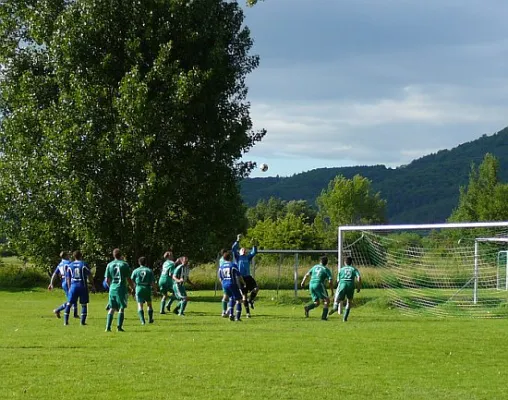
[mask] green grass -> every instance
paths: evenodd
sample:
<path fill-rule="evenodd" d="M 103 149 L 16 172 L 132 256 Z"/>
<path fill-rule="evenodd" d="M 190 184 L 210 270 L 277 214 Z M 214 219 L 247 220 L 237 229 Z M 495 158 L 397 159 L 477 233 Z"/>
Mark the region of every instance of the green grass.
<path fill-rule="evenodd" d="M 309 320 L 303 317 L 302 304 L 307 298 L 294 299 L 290 293 L 263 292 L 251 319 L 236 323 L 220 318 L 220 297 L 214 298 L 212 292 L 190 292 L 194 300 L 188 306 L 186 317 L 156 315 L 156 324 L 140 327 L 132 301 L 126 315 L 125 333 L 104 333 L 106 294 L 91 295 L 88 326 L 83 327 L 73 318 L 66 328 L 50 311 L 64 299 L 61 290 L 50 293 L 40 290 L 19 292 L 0 292 L 0 364 L 2 368 L 0 383 L 0 399 L 151 399 L 328 399 L 506 399 L 508 347 L 504 343 L 508 320 L 442 319 L 407 317 L 387 308 L 377 290 L 364 290 L 357 297 L 357 308 L 353 309 L 347 324 L 334 315 L 328 322 L 320 321 L 321 308 L 312 311 Z"/>

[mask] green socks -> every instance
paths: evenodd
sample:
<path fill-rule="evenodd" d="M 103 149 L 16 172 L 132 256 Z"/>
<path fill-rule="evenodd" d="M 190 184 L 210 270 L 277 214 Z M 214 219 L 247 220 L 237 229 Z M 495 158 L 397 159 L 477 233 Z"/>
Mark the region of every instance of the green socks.
<path fill-rule="evenodd" d="M 111 327 L 113 318 L 113 314 L 108 313 L 107 315 L 107 319 L 106 330 L 111 330 Z"/>
<path fill-rule="evenodd" d="M 121 329 L 123 325 L 124 319 L 124 312 L 122 311 L 121 310 L 118 314 L 118 328 Z"/>
<path fill-rule="evenodd" d="M 346 321 L 347 321 L 350 311 L 350 308 L 348 307 L 346 307 L 344 316 L 343 320 Z"/>
<path fill-rule="evenodd" d="M 138 315 L 140 320 L 143 326 L 145 324 L 145 320 L 144 311 L 142 310 L 138 310 Z"/>

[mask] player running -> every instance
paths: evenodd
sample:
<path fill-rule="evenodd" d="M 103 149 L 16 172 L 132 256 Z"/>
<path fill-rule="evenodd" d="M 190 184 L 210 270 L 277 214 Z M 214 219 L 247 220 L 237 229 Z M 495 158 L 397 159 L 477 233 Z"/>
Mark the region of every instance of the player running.
<path fill-rule="evenodd" d="M 244 282 L 236 264 L 231 261 L 232 256 L 228 251 L 223 254 L 224 263 L 219 267 L 219 278 L 221 282 L 223 290 L 222 309 L 222 317 L 228 317 L 232 320 L 241 321 L 242 303 L 241 305 L 242 294 L 239 287 L 244 285 Z M 233 304 L 236 304 L 236 314 L 233 318 Z"/>
<path fill-rule="evenodd" d="M 245 248 L 239 248 L 239 242 L 241 238 L 240 234 L 237 235 L 237 240 L 233 243 L 232 250 L 234 257 L 241 275 L 245 283 L 245 286 L 241 288 L 243 295 L 243 302 L 245 307 L 247 319 L 251 317 L 249 306 L 254 310 L 254 301 L 259 291 L 259 288 L 256 281 L 252 276 L 250 270 L 250 264 L 253 258 L 257 253 L 257 247 L 255 243 L 250 252 L 248 254 Z M 251 296 L 248 298 L 249 291 Z"/>
<path fill-rule="evenodd" d="M 193 285 L 189 278 L 190 269 L 188 265 L 188 257 L 182 255 L 177 261 L 178 264 L 175 269 L 172 275 L 173 281 L 173 292 L 179 302 L 179 303 L 172 312 L 181 316 L 185 316 L 184 312 L 187 305 L 188 299 L 185 287 L 185 283 L 187 282 L 192 285 Z"/>
<path fill-rule="evenodd" d="M 109 310 L 107 315 L 106 332 L 110 332 L 115 311 L 118 311 L 117 331 L 123 332 L 124 312 L 125 308 L 127 308 L 128 296 L 128 283 L 133 294 L 134 292 L 134 285 L 130 277 L 130 269 L 128 263 L 122 259 L 121 251 L 117 248 L 113 250 L 114 260 L 107 265 L 105 273 L 105 277 L 110 288 L 109 293 L 109 303 L 108 301 Z"/>
<path fill-rule="evenodd" d="M 82 259 L 82 255 L 80 251 L 75 251 L 73 254 L 74 261 L 69 264 L 66 271 L 66 275 L 67 287 L 69 288 L 68 297 L 68 302 L 67 302 L 64 314 L 64 325 L 69 325 L 69 316 L 71 305 L 76 306 L 78 299 L 82 307 L 81 310 L 81 325 L 86 325 L 87 311 L 87 304 L 89 303 L 88 280 L 91 276 L 91 272 L 87 264 Z M 91 282 L 92 286 L 92 290 L 94 290 L 93 283 Z"/>
<path fill-rule="evenodd" d="M 310 276 L 309 288 L 313 302 L 304 307 L 305 317 L 309 317 L 309 311 L 319 306 L 321 300 L 323 300 L 323 310 L 321 320 L 327 320 L 328 314 L 329 299 L 325 285 L 325 281 L 328 280 L 330 289 L 333 297 L 333 291 L 332 274 L 330 270 L 327 266 L 328 262 L 328 258 L 326 256 L 322 256 L 320 260 L 320 264 L 313 266 L 305 275 L 301 283 L 301 287 L 303 288 L 307 277 Z"/>
<path fill-rule="evenodd" d="M 138 306 L 138 314 L 142 325 L 145 325 L 145 319 L 143 305 L 146 301 L 149 320 L 149 323 L 153 323 L 152 288 L 156 294 L 156 288 L 154 275 L 151 269 L 146 266 L 146 258 L 141 256 L 138 260 L 139 267 L 132 272 L 131 278 L 135 285 L 135 295 Z"/>
<path fill-rule="evenodd" d="M 164 252 L 164 258 L 165 260 L 162 267 L 161 273 L 158 284 L 159 284 L 159 290 L 162 296 L 160 307 L 160 314 L 165 314 L 166 301 L 168 298 L 168 292 L 171 292 L 168 302 L 167 307 L 167 311 L 169 312 L 172 304 L 176 298 L 173 292 L 173 281 L 172 276 L 174 271 L 176 267 L 175 265 L 173 253 L 170 251 Z"/>
<path fill-rule="evenodd" d="M 67 300 L 68 294 L 68 289 L 66 277 L 66 272 L 70 262 L 67 252 L 61 252 L 60 255 L 61 260 L 51 277 L 50 283 L 48 287 L 50 291 L 53 289 L 53 284 L 54 280 L 58 275 L 61 280 L 61 285 Z M 67 301 L 65 301 L 62 305 L 55 309 L 53 311 L 57 318 L 61 318 L 60 312 L 66 309 Z M 73 306 L 74 318 L 79 318 L 76 303 Z"/>
<path fill-rule="evenodd" d="M 359 294 L 361 287 L 361 278 L 360 273 L 352 264 L 352 257 L 346 257 L 346 265 L 341 268 L 339 272 L 337 289 L 335 295 L 333 308 L 329 315 L 331 315 L 335 312 L 341 313 L 340 309 L 343 302 L 346 298 L 346 306 L 343 321 L 346 322 L 350 312 L 351 303 L 354 296 L 355 284 L 356 282 L 356 290 Z"/>

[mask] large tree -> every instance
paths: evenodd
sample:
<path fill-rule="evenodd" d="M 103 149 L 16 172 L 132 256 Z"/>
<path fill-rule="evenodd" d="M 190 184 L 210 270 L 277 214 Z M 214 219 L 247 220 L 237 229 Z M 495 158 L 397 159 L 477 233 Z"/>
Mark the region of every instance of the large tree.
<path fill-rule="evenodd" d="M 6 235 L 19 251 L 41 263 L 48 263 L 60 249 L 80 247 L 91 261 L 103 261 L 112 248 L 119 246 L 132 258 L 142 254 L 154 258 L 171 245 L 178 251 L 200 258 L 215 253 L 216 248 L 233 234 L 245 228 L 244 211 L 237 187 L 238 180 L 246 176 L 254 164 L 239 162 L 240 157 L 262 138 L 265 132 L 252 132 L 245 78 L 258 64 L 258 57 L 249 54 L 252 42 L 241 8 L 236 2 L 213 0 L 190 1 L 186 0 L 5 0 L 0 10 L 0 64 L 3 70 L 0 85 L 0 212 Z"/>
<path fill-rule="evenodd" d="M 382 223 L 386 222 L 386 201 L 381 198 L 380 193 L 374 193 L 371 188 L 371 181 L 366 178 L 359 175 L 354 176 L 352 179 L 348 179 L 341 175 L 339 175 L 329 182 L 327 189 L 324 189 L 317 199 L 318 211 L 315 221 L 315 225 L 322 236 L 323 246 L 330 248 L 336 248 L 337 244 L 337 228 L 341 225 L 358 225 L 365 224 Z"/>

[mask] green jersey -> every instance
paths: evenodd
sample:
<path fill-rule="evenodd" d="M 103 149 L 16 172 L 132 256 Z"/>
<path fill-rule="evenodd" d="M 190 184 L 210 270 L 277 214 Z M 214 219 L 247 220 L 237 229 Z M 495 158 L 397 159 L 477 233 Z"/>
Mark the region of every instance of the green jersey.
<path fill-rule="evenodd" d="M 130 270 L 129 266 L 126 261 L 120 260 L 113 260 L 107 265 L 105 275 L 106 278 L 110 279 L 110 291 L 120 290 L 127 289 L 127 280 L 130 276 Z"/>
<path fill-rule="evenodd" d="M 154 275 L 152 271 L 152 270 L 145 266 L 140 266 L 132 272 L 131 278 L 137 286 L 140 286 L 149 287 L 153 284 L 154 280 Z"/>
<path fill-rule="evenodd" d="M 332 274 L 329 268 L 321 264 L 317 264 L 310 269 L 307 274 L 311 276 L 310 281 L 310 285 L 313 285 L 322 284 L 327 280 L 332 280 Z"/>
<path fill-rule="evenodd" d="M 360 277 L 360 274 L 358 270 L 354 267 L 350 265 L 346 265 L 341 268 L 338 275 L 338 281 L 342 283 L 353 284 L 354 282 L 356 277 Z"/>
<path fill-rule="evenodd" d="M 180 264 L 178 267 L 176 267 L 173 273 L 174 276 L 178 279 L 183 279 L 185 283 L 186 280 L 187 281 L 189 274 L 189 269 L 188 265 L 184 265 Z"/>
<path fill-rule="evenodd" d="M 175 268 L 175 262 L 170 260 L 166 260 L 163 264 L 161 273 L 159 281 L 159 285 L 163 284 L 168 283 L 172 284 L 172 276 L 174 272 Z"/>

